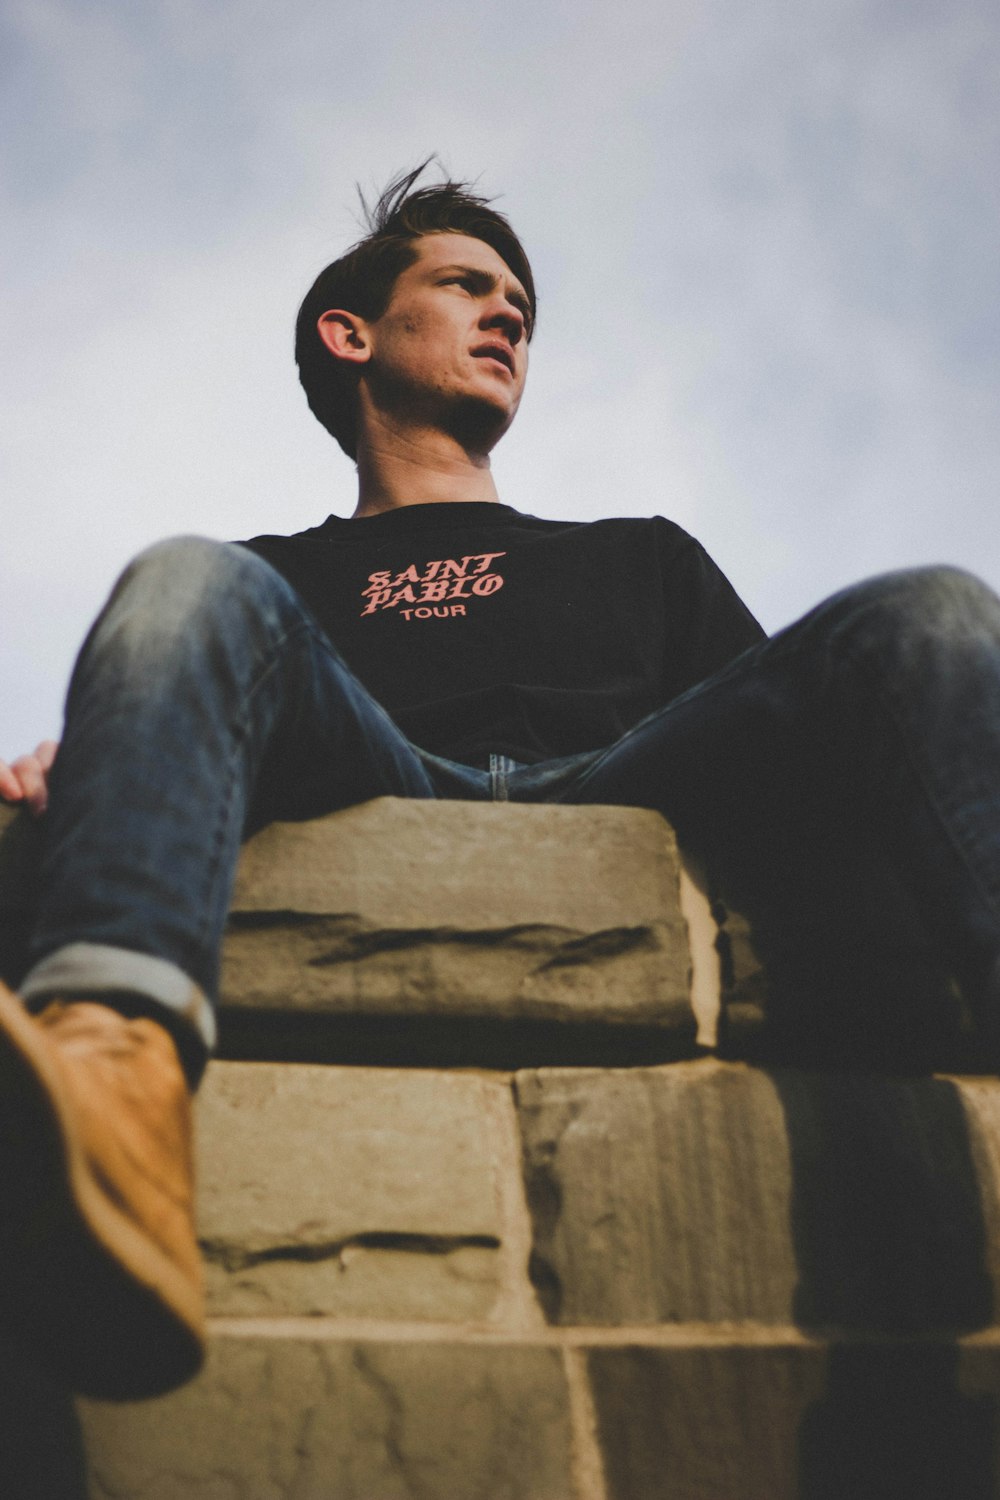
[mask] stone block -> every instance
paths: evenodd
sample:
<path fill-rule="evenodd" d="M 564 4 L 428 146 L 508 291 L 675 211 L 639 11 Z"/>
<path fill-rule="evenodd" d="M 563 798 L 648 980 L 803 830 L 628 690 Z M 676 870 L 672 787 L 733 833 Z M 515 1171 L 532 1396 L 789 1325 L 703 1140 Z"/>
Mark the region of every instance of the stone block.
<path fill-rule="evenodd" d="M 995 1500 L 1000 1491 L 997 1466 L 997 1395 L 1000 1389 L 998 1349 L 963 1350 L 945 1342 L 769 1345 L 746 1340 L 687 1347 L 595 1349 L 589 1352 L 588 1363 L 609 1500 L 883 1500 L 897 1496 L 910 1500 Z"/>
<path fill-rule="evenodd" d="M 240 864 L 223 961 L 222 994 L 229 1011 L 251 1008 L 412 1017 L 485 1017 L 515 1020 L 625 1023 L 680 1027 L 693 1035 L 686 928 L 679 902 L 679 866 L 672 832 L 658 814 L 638 809 L 432 802 L 382 798 L 309 823 L 271 825 L 247 844 Z"/>
<path fill-rule="evenodd" d="M 499 1152 L 490 1121 L 507 1100 L 508 1085 L 485 1077 L 417 1071 L 217 1062 L 210 1065 L 198 1102 L 199 1233 L 205 1258 L 211 1310 L 219 1315 L 336 1313 L 340 1316 L 446 1320 L 487 1319 L 501 1289 Z"/>
<path fill-rule="evenodd" d="M 680 897 L 680 868 L 672 831 L 659 815 L 641 809 L 436 802 L 381 798 L 314 821 L 270 825 L 247 843 L 242 854 L 221 961 L 222 1049 L 229 1056 L 389 1062 L 411 1059 L 506 1066 L 527 1061 L 589 1061 L 602 1057 L 690 1055 L 697 1025 L 691 1001 L 689 944 Z M 0 973 L 16 984 L 25 966 L 25 939 L 37 890 L 38 827 L 20 813 L 0 807 Z M 517 1026 L 534 1028 L 532 1046 L 509 1040 Z M 590 1045 L 579 1041 L 588 1026 L 604 1034 Z M 576 1052 L 562 1044 L 567 1030 L 576 1034 Z"/>
<path fill-rule="evenodd" d="M 898 1078 L 757 1068 L 708 1060 L 648 1070 L 542 1070 L 519 1074 L 516 1084 L 534 1241 L 532 1276 L 549 1320 L 563 1324 L 644 1324 L 744 1320 L 773 1324 L 889 1331 L 981 1328 L 993 1323 L 997 1267 L 997 1083 L 965 1084 L 938 1078 Z"/>
<path fill-rule="evenodd" d="M 587 1361 L 609 1500 L 778 1500 L 805 1500 L 798 1488 L 797 1438 L 806 1411 L 822 1392 L 825 1350 L 796 1347 L 742 1347 L 737 1342 L 727 1347 L 615 1348 L 589 1350 Z M 853 1492 L 844 1491 L 836 1500 L 861 1500 Z"/>
<path fill-rule="evenodd" d="M 567 1396 L 559 1351 L 538 1347 L 264 1338 L 218 1338 L 201 1378 L 176 1394 L 150 1404 L 117 1406 L 79 1403 L 91 1470 L 91 1500 L 373 1500 L 574 1500 L 570 1471 L 570 1425 Z"/>
<path fill-rule="evenodd" d="M 417 928 L 452 923 L 471 928 L 488 922 L 504 928 L 528 919 L 547 925 L 585 930 L 630 926 L 638 916 L 679 919 L 668 898 L 677 881 L 674 839 L 661 816 L 643 809 L 426 800 L 382 797 L 309 822 L 271 824 L 244 845 L 232 906 L 242 912 L 288 909 L 314 915 L 360 908 L 375 925 Z"/>

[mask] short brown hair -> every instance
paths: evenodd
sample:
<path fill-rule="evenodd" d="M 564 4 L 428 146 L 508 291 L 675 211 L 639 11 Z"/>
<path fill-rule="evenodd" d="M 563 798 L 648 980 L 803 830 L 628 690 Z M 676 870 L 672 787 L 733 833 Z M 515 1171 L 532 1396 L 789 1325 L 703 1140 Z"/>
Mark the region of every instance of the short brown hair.
<path fill-rule="evenodd" d="M 417 189 L 414 185 L 433 157 L 391 180 L 371 209 L 358 189 L 369 233 L 341 257 L 321 271 L 301 304 L 296 322 L 295 355 L 300 377 L 311 411 L 351 458 L 356 458 L 357 400 L 357 371 L 332 358 L 316 328 L 324 311 L 340 307 L 368 320 L 378 319 L 388 306 L 397 277 L 417 258 L 414 241 L 424 235 L 443 232 L 461 233 L 485 242 L 500 256 L 525 288 L 531 312 L 527 334 L 530 339 L 536 311 L 536 296 L 530 264 L 520 242 L 505 216 L 489 206 L 491 201 L 473 192 L 469 184 L 447 180 Z"/>

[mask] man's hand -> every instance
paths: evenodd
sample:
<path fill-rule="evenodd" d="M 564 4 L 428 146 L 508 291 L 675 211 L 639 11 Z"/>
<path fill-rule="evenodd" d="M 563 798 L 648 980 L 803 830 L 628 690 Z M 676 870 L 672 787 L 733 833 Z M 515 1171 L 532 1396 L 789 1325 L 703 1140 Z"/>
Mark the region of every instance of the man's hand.
<path fill-rule="evenodd" d="M 48 800 L 48 777 L 58 750 L 58 742 L 51 740 L 40 742 L 34 752 L 19 757 L 10 765 L 0 760 L 0 797 L 10 802 L 23 802 L 33 816 L 39 816 L 45 811 Z"/>

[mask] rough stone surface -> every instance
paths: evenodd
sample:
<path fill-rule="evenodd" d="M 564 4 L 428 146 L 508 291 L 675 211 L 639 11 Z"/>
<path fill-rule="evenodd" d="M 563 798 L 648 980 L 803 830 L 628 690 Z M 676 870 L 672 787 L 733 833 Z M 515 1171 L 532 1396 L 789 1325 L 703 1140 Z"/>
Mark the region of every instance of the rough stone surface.
<path fill-rule="evenodd" d="M 961 1085 L 942 1079 L 900 1079 L 800 1072 L 705 1061 L 649 1070 L 542 1070 L 518 1075 L 517 1086 L 529 1204 L 534 1224 L 533 1279 L 550 1321 L 566 1324 L 642 1324 L 696 1320 L 738 1320 L 893 1331 L 985 1327 L 993 1318 L 994 1290 L 988 1246 L 997 1238 L 995 1169 L 975 1121 L 971 1127 Z"/>
<path fill-rule="evenodd" d="M 523 921 L 589 930 L 627 926 L 639 918 L 677 916 L 676 889 L 675 841 L 661 816 L 642 809 L 432 801 L 384 797 L 304 823 L 272 824 L 244 847 L 232 907 L 240 911 L 287 909 L 316 914 L 361 909 L 372 923 L 413 927 L 442 924 L 514 926 Z"/>
<path fill-rule="evenodd" d="M 310 823 L 273 825 L 249 841 L 241 862 L 224 953 L 222 991 L 227 1006 L 411 1015 L 503 1015 L 506 1019 L 620 1021 L 692 1028 L 686 931 L 678 900 L 678 864 L 672 832 L 657 814 L 634 809 L 421 802 L 383 798 Z"/>
<path fill-rule="evenodd" d="M 205 1373 L 191 1386 L 161 1401 L 132 1407 L 79 1403 L 91 1466 L 91 1500 L 319 1500 L 572 1500 L 568 1403 L 559 1352 L 548 1348 L 222 1338 L 214 1345 Z"/>
<path fill-rule="evenodd" d="M 199 1097 L 199 1233 L 206 1262 L 211 1310 L 218 1314 L 336 1314 L 387 1318 L 451 1320 L 487 1318 L 499 1292 L 501 1233 L 497 1154 L 491 1133 L 488 1095 L 505 1092 L 508 1085 L 482 1077 L 415 1071 L 218 1062 L 211 1065 Z"/>
<path fill-rule="evenodd" d="M 691 1056 L 699 1020 L 707 1037 L 715 1022 L 694 1016 L 687 926 L 680 905 L 678 858 L 672 832 L 659 814 L 629 808 L 504 805 L 381 798 L 315 821 L 271 825 L 246 844 L 241 860 L 221 965 L 221 1044 L 224 1056 L 325 1061 L 503 1066 Z M 26 967 L 26 939 L 37 890 L 38 828 L 21 813 L 0 807 L 0 975 L 16 985 Z"/>
<path fill-rule="evenodd" d="M 495 1016 L 653 1025 L 694 1037 L 687 931 L 692 916 L 677 888 L 681 869 L 672 830 L 657 813 L 628 807 L 560 807 L 420 801 L 388 796 L 307 822 L 270 825 L 243 847 L 223 956 L 222 1001 L 231 1014 L 271 1010 L 388 1016 Z M 699 1010 L 700 1042 L 712 1044 L 721 986 L 738 1057 L 744 1032 L 756 1037 L 763 1025 L 767 989 L 744 918 L 707 905 L 699 936 L 706 1014 Z M 25 967 L 25 941 L 37 892 L 40 825 L 0 801 L 0 976 L 16 985 Z M 716 916 L 723 918 L 721 975 L 711 948 L 717 938 Z"/>
<path fill-rule="evenodd" d="M 821 1348 L 743 1348 L 735 1345 L 721 1348 L 614 1348 L 589 1351 L 588 1365 L 602 1451 L 609 1500 L 755 1500 L 800 1500 L 797 1484 L 797 1436 L 807 1408 L 821 1396 L 825 1353 Z M 844 1491 L 837 1500 L 859 1500 L 852 1491 Z"/>
<path fill-rule="evenodd" d="M 877 1500 L 911 1500 L 994 1500 L 998 1493 L 996 1397 L 1000 1389 L 998 1350 L 960 1351 L 947 1343 L 768 1347 L 734 1343 L 728 1346 L 680 1348 L 616 1348 L 591 1351 L 588 1361 L 604 1458 L 608 1500 Z"/>

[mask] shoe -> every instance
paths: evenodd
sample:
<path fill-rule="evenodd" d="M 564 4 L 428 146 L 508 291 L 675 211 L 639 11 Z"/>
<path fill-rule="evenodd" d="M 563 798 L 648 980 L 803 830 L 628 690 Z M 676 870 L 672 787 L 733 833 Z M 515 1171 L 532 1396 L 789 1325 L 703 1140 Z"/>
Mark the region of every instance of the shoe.
<path fill-rule="evenodd" d="M 74 1392 L 100 1399 L 127 1400 L 159 1395 L 193 1377 L 202 1363 L 205 1343 L 202 1271 L 194 1232 L 191 1099 L 173 1040 L 165 1029 L 148 1018 L 130 1019 L 99 1003 L 53 1001 L 35 1018 L 0 985 L 0 1329 L 61 1384 Z"/>

